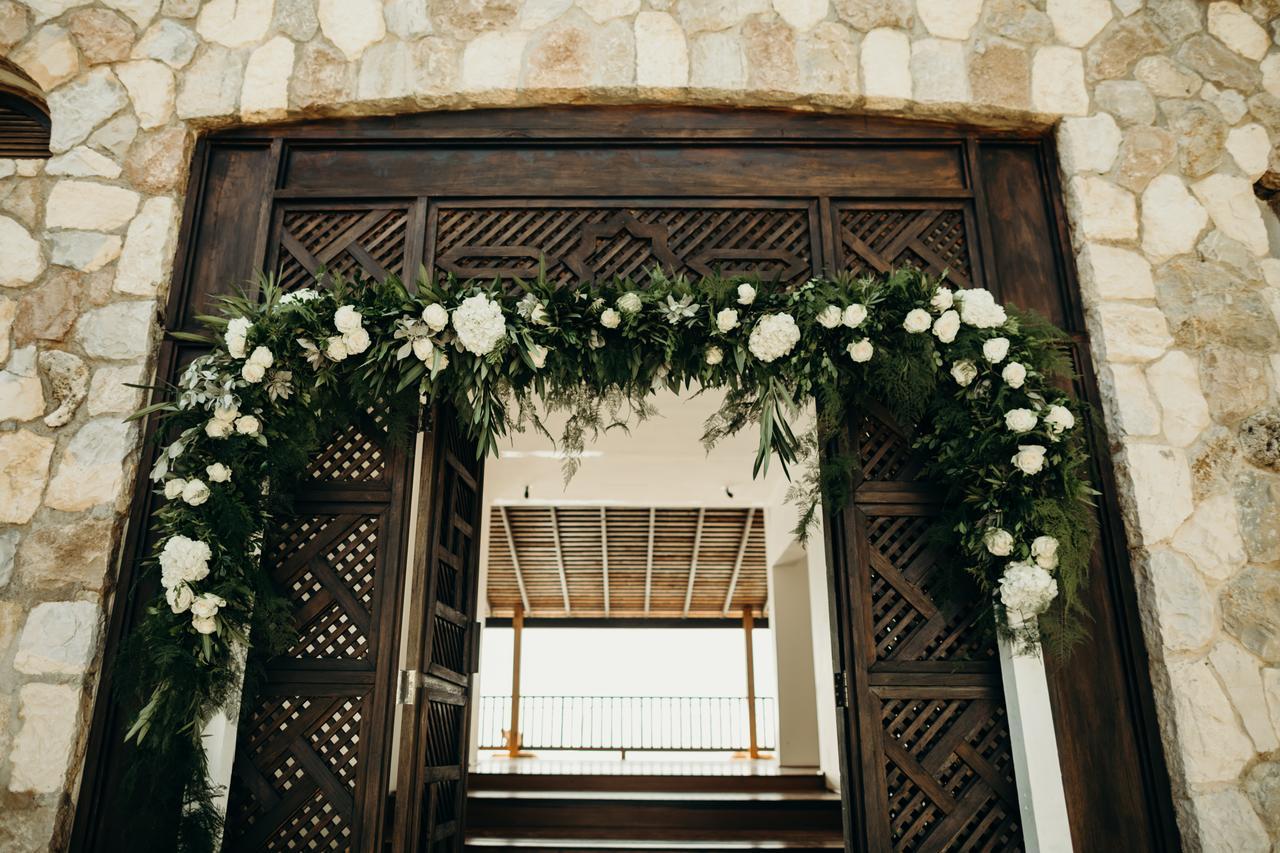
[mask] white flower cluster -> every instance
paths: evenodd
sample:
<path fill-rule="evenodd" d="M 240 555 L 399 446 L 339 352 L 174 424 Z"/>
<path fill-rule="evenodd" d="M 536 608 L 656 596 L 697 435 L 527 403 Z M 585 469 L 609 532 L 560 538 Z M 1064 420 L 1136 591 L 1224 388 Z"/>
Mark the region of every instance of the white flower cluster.
<path fill-rule="evenodd" d="M 371 344 L 370 336 L 363 326 L 363 315 L 351 305 L 343 305 L 335 311 L 333 321 L 338 334 L 327 338 L 325 342 L 325 355 L 333 362 L 341 361 L 352 355 L 363 353 Z"/>
<path fill-rule="evenodd" d="M 999 582 L 999 593 L 1001 602 L 1006 609 L 1011 626 L 1015 627 L 1046 611 L 1058 592 L 1057 582 L 1049 572 L 1034 562 L 1018 561 L 1009 564 Z"/>
<path fill-rule="evenodd" d="M 310 288 L 301 288 L 301 289 L 287 293 L 281 296 L 278 303 L 282 307 L 288 307 L 306 303 L 320 298 L 321 294 L 317 290 Z"/>
<path fill-rule="evenodd" d="M 220 608 L 228 603 L 220 597 L 211 593 L 196 594 L 189 584 L 205 579 L 209 573 L 209 562 L 212 557 L 211 549 L 205 542 L 180 535 L 174 535 L 166 541 L 159 556 L 162 586 L 165 590 L 166 601 L 175 615 L 190 610 L 192 617 L 192 625 L 200 634 L 211 634 L 217 630 L 216 616 Z"/>
<path fill-rule="evenodd" d="M 788 313 L 767 314 L 757 322 L 749 337 L 748 346 L 750 350 L 760 361 L 768 363 L 789 354 L 801 337 L 800 331 L 792 315 Z"/>
<path fill-rule="evenodd" d="M 256 384 L 262 381 L 265 376 L 267 368 L 271 367 L 274 361 L 274 356 L 266 346 L 257 346 L 248 358 L 242 368 L 241 375 L 245 381 Z"/>
<path fill-rule="evenodd" d="M 483 294 L 477 294 L 463 300 L 452 313 L 452 322 L 459 344 L 466 350 L 476 355 L 483 356 L 491 352 L 506 335 L 506 324 L 501 307 L 496 301 Z"/>
<path fill-rule="evenodd" d="M 1004 308 L 995 301 L 994 297 L 988 290 L 976 288 L 956 291 L 953 296 L 954 301 L 960 305 L 959 317 L 965 324 L 978 328 L 996 328 L 1004 325 L 1007 320 L 1007 314 Z"/>
<path fill-rule="evenodd" d="M 239 359 L 245 357 L 247 345 L 247 337 L 252 325 L 247 318 L 234 318 L 228 322 L 224 338 L 228 353 L 233 357 Z"/>
<path fill-rule="evenodd" d="M 242 415 L 237 408 L 218 406 L 214 410 L 211 418 L 206 422 L 205 433 L 212 438 L 227 438 L 233 433 L 249 436 L 259 435 L 261 431 L 261 423 L 255 415 Z"/>

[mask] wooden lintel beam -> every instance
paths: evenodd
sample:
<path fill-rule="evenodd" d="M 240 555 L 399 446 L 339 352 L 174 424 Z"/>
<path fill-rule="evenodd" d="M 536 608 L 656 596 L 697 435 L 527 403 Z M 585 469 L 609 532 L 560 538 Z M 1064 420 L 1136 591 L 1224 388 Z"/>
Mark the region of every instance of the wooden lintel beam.
<path fill-rule="evenodd" d="M 644 610 L 647 615 L 651 608 L 651 595 L 656 517 L 656 508 L 650 508 L 649 513 L 648 543 L 647 550 L 644 601 Z"/>
<path fill-rule="evenodd" d="M 501 515 L 506 539 L 511 557 L 512 563 L 524 613 L 532 615 L 532 613 L 522 573 L 506 506 L 500 505 L 498 509 Z"/>
<path fill-rule="evenodd" d="M 571 613 L 571 603 L 567 583 L 567 577 L 559 529 L 557 511 L 555 507 L 550 507 L 550 515 L 555 548 L 564 608 L 565 613 Z"/>
<path fill-rule="evenodd" d="M 748 511 L 734 565 L 729 585 L 723 605 L 722 611 L 727 617 L 729 613 L 732 600 L 740 574 L 753 525 L 755 510 L 753 506 Z"/>
<path fill-rule="evenodd" d="M 610 614 L 610 597 L 609 574 L 607 520 L 606 509 L 602 506 L 599 511 L 602 548 L 602 572 L 604 613 L 607 618 Z"/>
<path fill-rule="evenodd" d="M 683 615 L 687 617 L 690 610 L 693 591 L 696 578 L 697 564 L 703 531 L 705 508 L 699 508 L 693 549 L 683 610 Z"/>

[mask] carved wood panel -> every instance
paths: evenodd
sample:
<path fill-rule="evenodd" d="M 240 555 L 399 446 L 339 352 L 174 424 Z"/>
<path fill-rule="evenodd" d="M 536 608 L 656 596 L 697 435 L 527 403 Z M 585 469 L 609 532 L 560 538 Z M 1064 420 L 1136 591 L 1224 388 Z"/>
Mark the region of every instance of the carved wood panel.
<path fill-rule="evenodd" d="M 315 285 L 316 278 L 323 273 L 350 278 L 357 275 L 381 279 L 390 274 L 403 278 L 410 265 L 408 261 L 408 211 L 404 206 L 359 205 L 285 206 L 276 211 L 276 239 L 270 265 L 281 288 L 288 291 Z"/>
<path fill-rule="evenodd" d="M 442 202 L 432 207 L 427 244 L 433 248 L 432 263 L 437 272 L 462 278 L 533 278 L 544 261 L 550 279 L 566 284 L 599 277 L 624 276 L 639 278 L 654 266 L 692 276 L 716 274 L 759 276 L 762 280 L 796 284 L 819 270 L 815 205 L 808 203 L 677 201 L 632 205 L 604 199 L 590 202 L 461 203 Z"/>
<path fill-rule="evenodd" d="M 975 271 L 972 249 L 975 232 L 968 209 L 962 204 L 927 203 L 886 205 L 880 202 L 846 202 L 833 204 L 833 227 L 837 236 L 835 241 L 836 267 L 859 275 L 884 273 L 896 266 L 913 266 L 936 275 L 947 273 L 948 278 L 961 287 L 974 287 Z"/>

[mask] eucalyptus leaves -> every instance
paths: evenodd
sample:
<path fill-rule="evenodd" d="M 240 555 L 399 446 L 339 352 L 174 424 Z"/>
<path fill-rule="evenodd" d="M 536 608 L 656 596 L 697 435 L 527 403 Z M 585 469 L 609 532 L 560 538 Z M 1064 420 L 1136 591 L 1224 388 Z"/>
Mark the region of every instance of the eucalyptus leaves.
<path fill-rule="evenodd" d="M 1061 334 L 1041 320 L 1008 312 L 986 290 L 955 291 L 912 269 L 879 278 L 815 279 L 794 288 L 712 278 L 694 281 L 653 272 L 646 281 L 609 280 L 568 287 L 547 280 L 490 283 L 422 280 L 412 291 L 397 280 L 344 282 L 282 294 L 267 281 L 258 300 L 229 299 L 225 318 L 207 318 L 218 338 L 198 338 L 213 348 L 190 364 L 169 399 L 150 408 L 164 418 L 166 443 L 152 474 L 169 500 L 157 515 L 163 600 L 153 604 L 135 642 L 136 694 L 146 703 L 133 732 L 156 753 L 176 749 L 199 750 L 199 728 L 234 684 L 234 647 L 247 642 L 268 655 L 288 645 L 288 612 L 261 571 L 259 541 L 274 507 L 330 428 L 374 413 L 392 431 L 412 421 L 424 403 L 461 420 L 483 453 L 495 452 L 504 434 L 529 426 L 543 430 L 534 401 L 569 415 L 559 443 L 572 459 L 598 431 L 644 417 L 654 388 L 723 388 L 726 401 L 705 432 L 708 443 L 747 427 L 760 430 L 755 473 L 775 459 L 789 471 L 804 463 L 795 486 L 804 530 L 824 498 L 831 507 L 847 499 L 852 461 L 818 453 L 850 412 L 881 405 L 905 426 L 917 425 L 928 479 L 944 485 L 948 510 L 937 531 L 937 544 L 957 571 L 992 600 L 999 625 L 1035 643 L 1037 618 L 1059 599 L 1057 624 L 1065 625 L 1092 548 L 1091 510 L 1075 404 L 1052 382 L 1062 374 Z M 818 404 L 818 434 L 797 436 L 791 426 L 811 400 Z M 188 791 L 208 792 L 202 777 L 182 781 Z M 203 768 L 199 755 L 177 766 Z"/>

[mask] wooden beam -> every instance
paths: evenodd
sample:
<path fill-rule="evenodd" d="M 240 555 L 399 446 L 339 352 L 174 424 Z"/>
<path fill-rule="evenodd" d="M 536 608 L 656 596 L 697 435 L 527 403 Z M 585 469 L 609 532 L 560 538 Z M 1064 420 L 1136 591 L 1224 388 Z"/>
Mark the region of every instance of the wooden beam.
<path fill-rule="evenodd" d="M 690 610 L 693 591 L 696 578 L 697 565 L 702 536 L 705 513 L 705 508 L 699 508 L 693 549 L 683 610 L 683 615 L 687 617 Z"/>
<path fill-rule="evenodd" d="M 599 511 L 602 548 L 602 570 L 604 611 L 607 618 L 610 613 L 610 597 L 608 551 L 607 521 L 606 508 L 602 506 Z"/>
<path fill-rule="evenodd" d="M 759 757 L 755 700 L 754 666 L 753 651 L 753 609 L 748 605 L 743 611 L 742 618 L 745 640 L 746 664 L 746 681 L 749 733 L 749 757 L 755 759 Z"/>
<path fill-rule="evenodd" d="M 567 583 L 567 578 L 564 561 L 563 551 L 560 537 L 557 512 L 554 506 L 549 508 L 559 574 L 559 578 L 562 591 L 564 610 L 567 613 L 571 612 L 571 603 Z"/>
<path fill-rule="evenodd" d="M 752 529 L 755 511 L 753 506 L 748 512 L 744 526 L 729 585 L 721 612 L 728 616 L 732 600 L 740 574 L 741 569 Z"/>
<path fill-rule="evenodd" d="M 520 730 L 520 686 L 522 662 L 522 647 L 523 613 L 522 608 L 516 607 L 512 621 L 513 633 L 513 661 L 511 699 L 511 709 L 507 745 L 509 757 L 517 757 L 520 752 L 521 743 Z"/>
<path fill-rule="evenodd" d="M 502 519 L 506 539 L 511 556 L 515 576 L 521 599 L 523 610 L 528 613 L 532 614 L 525 584 L 523 578 L 518 556 L 506 506 L 501 504 L 498 508 Z"/>
<path fill-rule="evenodd" d="M 649 523 L 644 598 L 644 609 L 646 614 L 650 612 L 655 532 L 656 520 L 656 509 L 651 507 L 649 511 Z"/>

